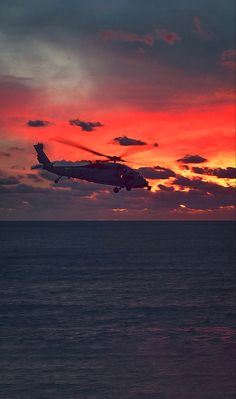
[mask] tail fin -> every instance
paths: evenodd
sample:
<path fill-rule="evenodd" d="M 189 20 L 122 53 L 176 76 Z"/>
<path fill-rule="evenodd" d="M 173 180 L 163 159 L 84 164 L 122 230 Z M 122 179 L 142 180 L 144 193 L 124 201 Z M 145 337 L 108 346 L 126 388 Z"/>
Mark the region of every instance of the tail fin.
<path fill-rule="evenodd" d="M 44 147 L 42 143 L 37 143 L 39 144 L 34 145 L 34 147 L 37 153 L 37 158 L 39 162 L 40 163 L 44 165 L 46 165 L 51 163 L 49 159 L 43 150 L 43 146 Z"/>

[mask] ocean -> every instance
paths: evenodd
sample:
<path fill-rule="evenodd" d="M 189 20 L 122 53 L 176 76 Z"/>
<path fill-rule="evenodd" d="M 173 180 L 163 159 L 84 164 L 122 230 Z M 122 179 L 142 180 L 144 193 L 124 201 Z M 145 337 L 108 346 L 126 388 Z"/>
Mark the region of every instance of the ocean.
<path fill-rule="evenodd" d="M 235 228 L 234 222 L 99 222 L 0 222 L 0 250 L 1 254 L 0 285 L 0 398 L 7 399 L 234 399 L 235 395 Z"/>

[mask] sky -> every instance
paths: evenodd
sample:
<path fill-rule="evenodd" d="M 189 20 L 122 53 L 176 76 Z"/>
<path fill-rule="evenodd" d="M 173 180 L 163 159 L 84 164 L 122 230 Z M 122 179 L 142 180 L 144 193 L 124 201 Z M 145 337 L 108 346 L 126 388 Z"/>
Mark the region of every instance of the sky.
<path fill-rule="evenodd" d="M 9 1 L 1 0 L 0 15 L 0 220 L 231 220 L 235 218 L 235 179 L 236 175 L 235 154 L 235 0 L 147 0 L 66 0 L 41 0 Z M 112 187 L 75 180 L 61 180 L 56 186 L 53 175 L 39 169 L 31 169 L 38 162 L 32 145 L 41 141 L 50 160 L 68 161 L 95 160 L 96 156 L 51 140 L 55 136 L 72 140 L 97 151 L 112 155 L 120 155 L 129 148 L 131 154 L 128 159 L 141 165 L 136 166 L 149 181 L 153 190 L 136 189 L 129 192 L 123 190 L 114 195 Z"/>

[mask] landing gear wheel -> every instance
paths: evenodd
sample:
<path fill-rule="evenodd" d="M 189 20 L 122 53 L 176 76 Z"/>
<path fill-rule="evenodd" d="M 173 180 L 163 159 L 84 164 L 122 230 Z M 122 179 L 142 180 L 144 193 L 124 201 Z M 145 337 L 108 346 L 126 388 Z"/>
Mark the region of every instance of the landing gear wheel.
<path fill-rule="evenodd" d="M 131 191 L 131 187 L 126 187 L 127 192 L 128 191 Z"/>
<path fill-rule="evenodd" d="M 148 191 L 150 191 L 152 187 L 150 186 L 146 187 L 148 188 Z"/>
<path fill-rule="evenodd" d="M 113 189 L 114 193 L 118 193 L 119 192 L 119 188 L 117 187 L 116 187 Z"/>
<path fill-rule="evenodd" d="M 63 176 L 61 176 L 60 176 L 53 182 L 58 183 L 59 181 L 62 177 Z"/>

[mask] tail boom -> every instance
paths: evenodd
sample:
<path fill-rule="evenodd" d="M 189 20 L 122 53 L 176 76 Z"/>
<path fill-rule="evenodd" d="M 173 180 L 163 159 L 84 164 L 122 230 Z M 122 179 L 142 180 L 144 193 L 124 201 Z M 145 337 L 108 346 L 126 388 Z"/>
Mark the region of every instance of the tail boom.
<path fill-rule="evenodd" d="M 37 153 L 37 158 L 40 164 L 42 164 L 46 166 L 46 165 L 50 165 L 51 163 L 49 159 L 45 153 L 43 149 L 44 147 L 42 143 L 37 143 L 39 144 L 34 145 L 34 147 Z"/>

